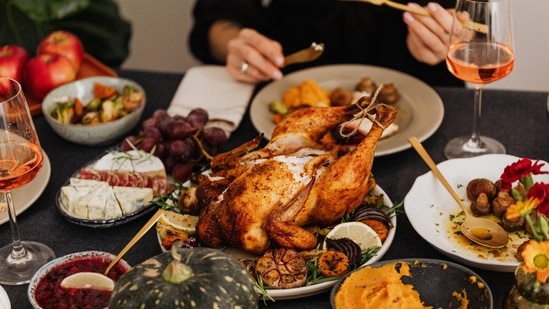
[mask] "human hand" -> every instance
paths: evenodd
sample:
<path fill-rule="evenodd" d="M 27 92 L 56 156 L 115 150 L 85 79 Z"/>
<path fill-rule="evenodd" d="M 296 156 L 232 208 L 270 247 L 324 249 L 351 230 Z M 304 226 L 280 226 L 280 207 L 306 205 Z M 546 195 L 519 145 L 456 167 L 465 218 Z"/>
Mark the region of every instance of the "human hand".
<path fill-rule="evenodd" d="M 431 2 L 426 6 L 432 16 L 430 17 L 415 15 L 408 12 L 403 14 L 403 18 L 408 27 L 407 46 L 411 54 L 419 61 L 431 65 L 435 65 L 444 60 L 447 52 L 447 46 L 449 39 L 452 26 L 452 18 L 453 10 L 447 10 L 443 8 L 437 3 Z M 408 5 L 419 7 L 415 2 Z"/>
<path fill-rule="evenodd" d="M 238 36 L 232 39 L 228 43 L 228 52 L 226 62 L 226 69 L 233 78 L 237 80 L 252 83 L 274 79 L 280 79 L 282 76 L 280 69 L 284 64 L 284 59 L 282 51 L 282 46 L 276 41 L 270 39 L 250 28 L 244 28 L 239 31 Z"/>

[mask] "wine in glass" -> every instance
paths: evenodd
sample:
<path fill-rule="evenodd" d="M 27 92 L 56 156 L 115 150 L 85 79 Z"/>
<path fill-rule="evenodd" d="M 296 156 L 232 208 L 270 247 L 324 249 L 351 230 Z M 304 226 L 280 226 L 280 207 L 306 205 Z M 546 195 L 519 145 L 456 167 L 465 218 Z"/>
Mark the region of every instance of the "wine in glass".
<path fill-rule="evenodd" d="M 21 241 L 16 216 L 16 212 L 12 194 L 12 190 L 22 187 L 32 181 L 37 175 L 43 165 L 43 154 L 27 103 L 20 84 L 12 79 L 0 77 L 0 193 L 4 194 L 7 207 L 10 226 L 13 240 L 11 244 L 0 249 L 0 284 L 15 285 L 28 283 L 37 269 L 55 257 L 53 251 L 47 246 L 37 242 L 29 241 Z"/>
<path fill-rule="evenodd" d="M 482 86 L 501 79 L 510 74 L 514 66 L 513 35 L 509 0 L 457 0 L 453 24 L 446 61 L 448 69 L 455 76 L 474 85 L 474 110 L 472 128 L 472 135 L 454 138 L 445 146 L 444 153 L 447 158 L 454 158 L 471 157 L 485 154 L 498 153 L 505 153 L 505 147 L 498 141 L 492 138 L 480 135 L 479 127 L 481 115 L 482 95 Z"/>

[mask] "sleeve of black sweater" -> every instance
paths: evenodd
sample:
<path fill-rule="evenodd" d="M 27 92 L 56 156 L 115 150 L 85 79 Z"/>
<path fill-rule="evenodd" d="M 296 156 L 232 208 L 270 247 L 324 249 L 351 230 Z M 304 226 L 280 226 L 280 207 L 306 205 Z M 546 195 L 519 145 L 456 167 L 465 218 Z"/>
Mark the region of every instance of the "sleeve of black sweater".
<path fill-rule="evenodd" d="M 212 64 L 219 64 L 219 62 L 212 56 L 208 40 L 208 33 L 211 26 L 216 20 L 230 20 L 244 27 L 250 27 L 256 29 L 261 29 L 261 22 L 264 11 L 260 0 L 197 0 L 193 8 L 192 15 L 194 20 L 189 39 L 190 49 L 195 57 L 205 63 Z"/>

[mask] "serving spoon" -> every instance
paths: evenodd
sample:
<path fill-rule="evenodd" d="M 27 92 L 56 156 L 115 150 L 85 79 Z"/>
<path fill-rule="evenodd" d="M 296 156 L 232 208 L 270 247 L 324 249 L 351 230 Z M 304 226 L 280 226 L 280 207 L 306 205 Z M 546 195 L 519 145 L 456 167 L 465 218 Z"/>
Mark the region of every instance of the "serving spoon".
<path fill-rule="evenodd" d="M 79 272 L 68 276 L 63 279 L 60 285 L 64 288 L 70 288 L 77 289 L 88 288 L 102 290 L 112 290 L 114 286 L 114 281 L 110 278 L 107 275 L 112 268 L 149 230 L 160 218 L 164 212 L 163 208 L 158 210 L 134 236 L 109 264 L 103 274 L 94 272 Z"/>
<path fill-rule="evenodd" d="M 508 243 L 508 233 L 497 223 L 489 219 L 476 217 L 472 214 L 470 210 L 463 202 L 442 174 L 434 162 L 425 149 L 416 137 L 410 137 L 408 141 L 432 171 L 433 175 L 437 178 L 457 203 L 462 209 L 465 215 L 465 219 L 461 225 L 460 229 L 463 235 L 470 240 L 478 244 L 491 248 L 502 248 Z"/>
<path fill-rule="evenodd" d="M 298 63 L 309 62 L 317 59 L 324 51 L 324 43 L 317 43 L 313 42 L 309 47 L 296 52 L 289 55 L 285 56 L 284 61 L 285 66 Z"/>
<path fill-rule="evenodd" d="M 416 7 L 412 7 L 401 3 L 394 2 L 390 0 L 338 0 L 341 1 L 353 1 L 370 3 L 378 6 L 385 5 L 401 10 L 428 17 L 432 17 L 430 13 L 427 9 L 420 7 L 421 8 Z M 463 23 L 463 26 L 468 29 L 483 33 L 488 33 L 488 29 L 487 25 L 482 24 L 474 22 L 468 20 Z"/>

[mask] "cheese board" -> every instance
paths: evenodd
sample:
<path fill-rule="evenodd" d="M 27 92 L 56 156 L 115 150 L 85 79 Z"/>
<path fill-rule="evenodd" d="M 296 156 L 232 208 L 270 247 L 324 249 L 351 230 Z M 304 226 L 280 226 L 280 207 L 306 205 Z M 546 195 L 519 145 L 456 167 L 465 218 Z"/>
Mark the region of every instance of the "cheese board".
<path fill-rule="evenodd" d="M 132 221 L 148 213 L 156 208 L 153 204 L 155 199 L 169 191 L 171 186 L 168 182 L 164 166 L 159 158 L 143 151 L 135 150 L 126 152 L 117 150 L 112 150 L 99 158 L 87 164 L 71 176 L 59 190 L 56 199 L 56 206 L 65 219 L 73 223 L 84 226 L 103 228 L 111 227 Z"/>

